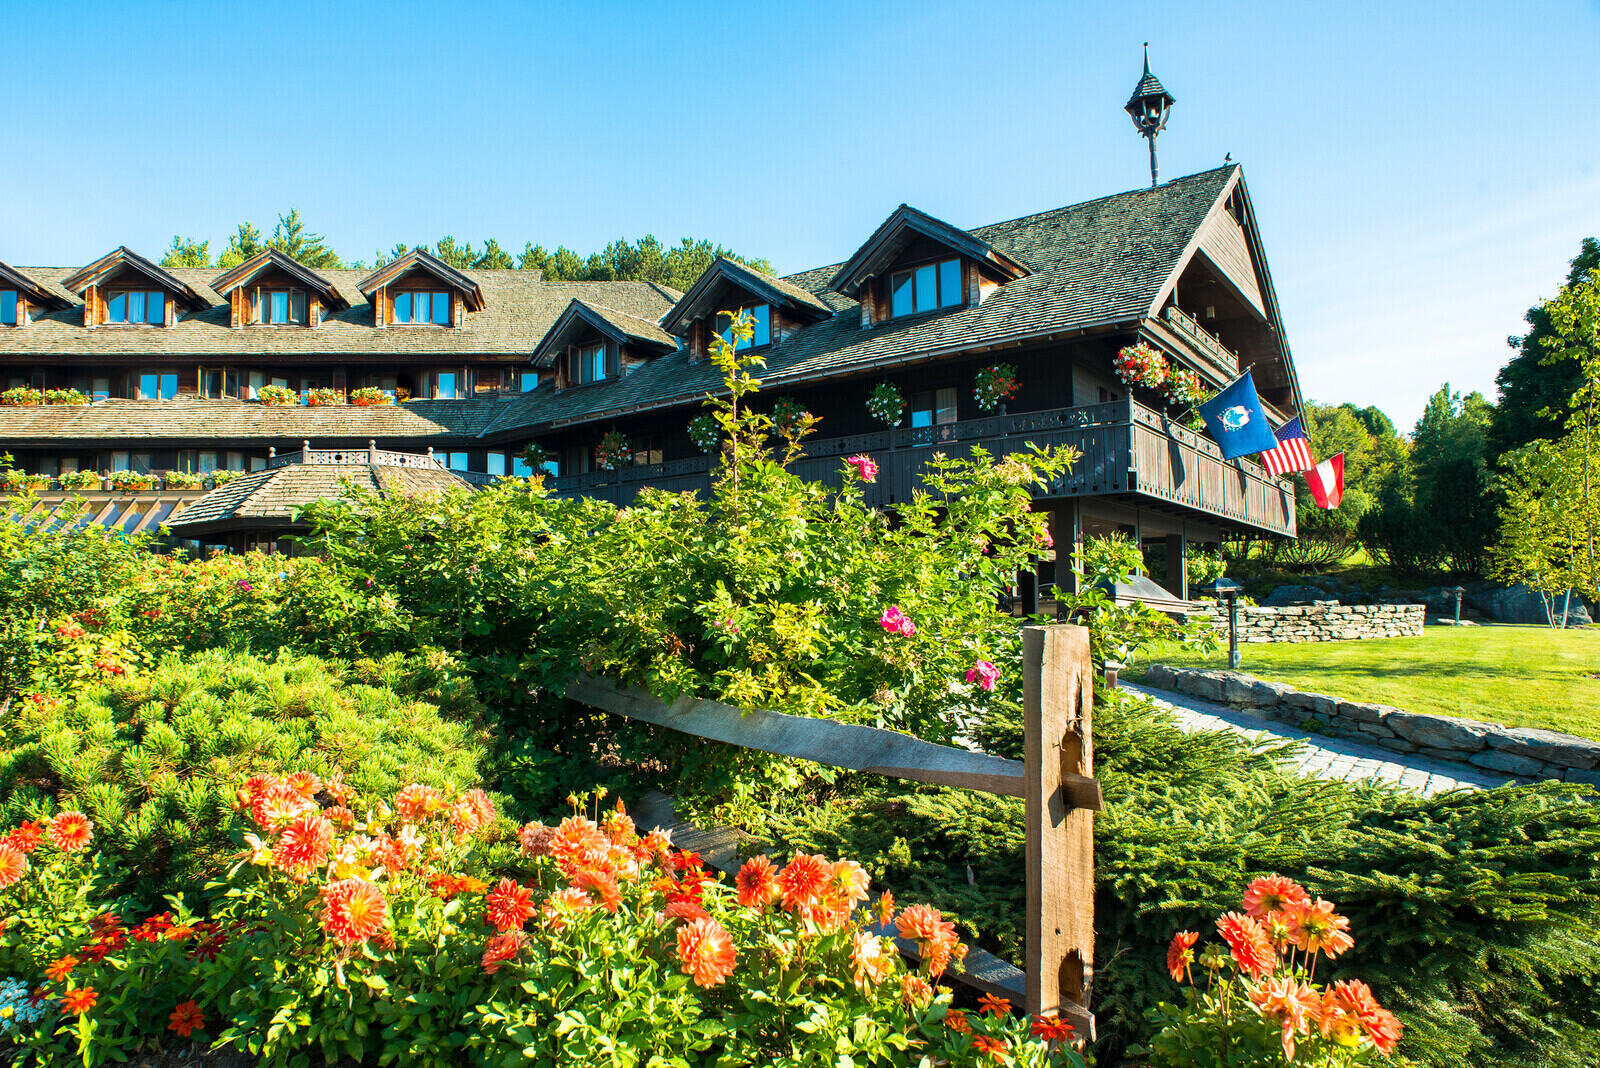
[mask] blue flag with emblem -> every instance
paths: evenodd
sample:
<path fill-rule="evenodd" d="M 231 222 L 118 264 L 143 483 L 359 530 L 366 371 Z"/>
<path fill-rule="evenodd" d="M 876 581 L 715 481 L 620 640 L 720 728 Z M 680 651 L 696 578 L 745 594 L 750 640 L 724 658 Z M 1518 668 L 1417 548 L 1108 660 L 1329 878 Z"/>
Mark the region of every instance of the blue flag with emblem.
<path fill-rule="evenodd" d="M 1209 434 L 1219 445 L 1225 459 L 1269 451 L 1277 447 L 1279 443 L 1269 423 L 1253 383 L 1250 372 L 1246 372 L 1197 408 Z"/>

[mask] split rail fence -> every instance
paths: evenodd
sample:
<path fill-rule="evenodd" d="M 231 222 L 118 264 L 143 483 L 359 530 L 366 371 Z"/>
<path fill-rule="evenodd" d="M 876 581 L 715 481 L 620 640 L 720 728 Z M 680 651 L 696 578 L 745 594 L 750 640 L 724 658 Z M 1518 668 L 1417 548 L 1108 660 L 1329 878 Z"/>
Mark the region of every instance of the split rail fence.
<path fill-rule="evenodd" d="M 720 702 L 683 697 L 669 703 L 642 690 L 584 674 L 568 687 L 568 698 L 615 714 L 711 740 L 856 771 L 1024 798 L 1026 815 L 1024 872 L 1027 894 L 1025 958 L 1021 969 L 980 950 L 972 950 L 954 977 L 987 992 L 1020 999 L 1029 1013 L 1059 1013 L 1092 1039 L 1094 1022 L 1088 1010 L 1094 939 L 1093 815 L 1104 803 L 1092 769 L 1092 669 L 1087 628 L 1060 624 L 1023 628 L 1025 757 L 1022 761 L 936 744 L 890 730 L 759 710 L 747 711 Z M 734 848 L 725 848 L 711 859 L 725 868 L 738 866 Z"/>

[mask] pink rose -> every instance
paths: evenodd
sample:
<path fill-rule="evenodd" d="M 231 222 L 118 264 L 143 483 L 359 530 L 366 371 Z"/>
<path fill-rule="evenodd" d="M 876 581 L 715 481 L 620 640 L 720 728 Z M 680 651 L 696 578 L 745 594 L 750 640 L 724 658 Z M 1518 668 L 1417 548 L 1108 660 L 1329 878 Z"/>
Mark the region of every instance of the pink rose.
<path fill-rule="evenodd" d="M 916 632 L 915 624 L 905 615 L 898 605 L 892 605 L 884 611 L 880 618 L 880 624 L 887 633 L 894 634 L 899 634 L 905 637 L 913 637 Z"/>
<path fill-rule="evenodd" d="M 1041 540 L 1042 546 L 1047 549 L 1053 548 L 1053 536 L 1047 527 L 1043 532 Z"/>
<path fill-rule="evenodd" d="M 847 458 L 846 463 L 855 469 L 857 474 L 863 482 L 872 483 L 876 481 L 879 468 L 875 461 L 866 455 L 857 455 Z"/>
<path fill-rule="evenodd" d="M 986 691 L 993 691 L 1000 674 L 998 667 L 991 662 L 984 660 L 979 660 L 966 672 L 966 680 L 969 684 L 976 681 L 981 688 Z"/>

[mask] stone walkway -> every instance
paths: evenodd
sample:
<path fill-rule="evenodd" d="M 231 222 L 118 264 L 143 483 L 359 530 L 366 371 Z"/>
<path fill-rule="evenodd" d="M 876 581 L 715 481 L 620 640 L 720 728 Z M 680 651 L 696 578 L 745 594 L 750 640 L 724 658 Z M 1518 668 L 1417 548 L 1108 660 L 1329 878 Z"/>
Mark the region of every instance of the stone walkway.
<path fill-rule="evenodd" d="M 1266 735 L 1272 740 L 1293 740 L 1304 744 L 1293 760 L 1302 775 L 1341 781 L 1384 780 L 1429 796 L 1450 790 L 1489 788 L 1519 781 L 1515 778 L 1464 765 L 1397 753 L 1346 739 L 1312 733 L 1281 722 L 1260 717 L 1193 696 L 1122 682 L 1121 687 L 1146 697 L 1171 710 L 1184 730 L 1225 730 L 1247 737 Z"/>

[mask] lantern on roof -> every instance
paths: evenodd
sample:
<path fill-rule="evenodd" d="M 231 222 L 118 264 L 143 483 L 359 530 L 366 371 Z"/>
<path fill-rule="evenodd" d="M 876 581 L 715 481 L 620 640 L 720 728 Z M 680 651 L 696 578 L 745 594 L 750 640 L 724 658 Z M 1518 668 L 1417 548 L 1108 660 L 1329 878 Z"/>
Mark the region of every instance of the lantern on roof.
<path fill-rule="evenodd" d="M 1148 44 L 1146 41 L 1143 76 L 1124 108 L 1131 117 L 1137 131 L 1148 140 L 1152 188 L 1158 184 L 1158 171 L 1156 151 L 1156 138 L 1167 123 L 1171 106 L 1175 103 L 1175 99 L 1150 71 L 1148 60 Z"/>

